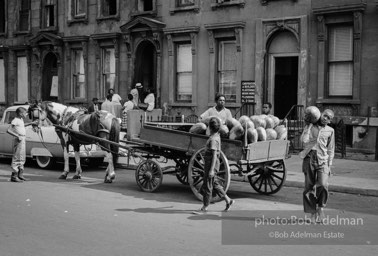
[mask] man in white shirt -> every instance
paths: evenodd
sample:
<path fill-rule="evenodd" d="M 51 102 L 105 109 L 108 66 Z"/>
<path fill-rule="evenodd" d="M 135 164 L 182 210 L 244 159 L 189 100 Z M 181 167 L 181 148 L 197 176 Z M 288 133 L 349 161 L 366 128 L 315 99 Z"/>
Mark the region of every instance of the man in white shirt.
<path fill-rule="evenodd" d="M 200 115 L 199 120 L 200 122 L 211 116 L 216 116 L 220 118 L 222 122 L 224 125 L 227 119 L 231 119 L 232 117 L 231 111 L 229 109 L 225 108 L 225 96 L 222 94 L 217 94 L 215 98 L 216 104 L 217 105 L 211 108 L 210 108 Z"/>

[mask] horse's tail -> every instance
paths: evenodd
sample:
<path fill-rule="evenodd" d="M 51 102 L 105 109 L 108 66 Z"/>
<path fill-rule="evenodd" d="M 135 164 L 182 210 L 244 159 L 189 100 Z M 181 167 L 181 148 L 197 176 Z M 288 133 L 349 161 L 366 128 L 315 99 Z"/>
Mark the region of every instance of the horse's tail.
<path fill-rule="evenodd" d="M 109 140 L 114 142 L 119 143 L 120 130 L 120 126 L 119 122 L 117 118 L 113 118 L 109 135 Z M 110 145 L 110 148 L 112 153 L 113 159 L 113 161 L 115 164 L 118 157 L 119 146 L 114 145 Z"/>

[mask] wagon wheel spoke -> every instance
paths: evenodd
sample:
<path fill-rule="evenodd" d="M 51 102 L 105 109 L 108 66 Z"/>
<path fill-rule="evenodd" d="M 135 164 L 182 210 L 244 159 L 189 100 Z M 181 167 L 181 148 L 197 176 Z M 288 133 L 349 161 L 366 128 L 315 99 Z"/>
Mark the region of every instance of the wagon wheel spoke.
<path fill-rule="evenodd" d="M 282 181 L 283 179 L 283 178 L 276 175 L 276 174 L 273 173 L 270 175 Z"/>
<path fill-rule="evenodd" d="M 194 186 L 196 187 L 199 183 L 203 182 L 203 178 L 200 178 L 194 182 L 193 185 Z"/>
<path fill-rule="evenodd" d="M 269 179 L 273 182 L 276 187 L 278 187 L 278 186 L 275 180 L 270 176 L 269 175 Z"/>
<path fill-rule="evenodd" d="M 281 173 L 285 171 L 281 168 L 271 167 L 267 167 L 267 169 L 268 169 L 275 172 L 280 172 Z"/>

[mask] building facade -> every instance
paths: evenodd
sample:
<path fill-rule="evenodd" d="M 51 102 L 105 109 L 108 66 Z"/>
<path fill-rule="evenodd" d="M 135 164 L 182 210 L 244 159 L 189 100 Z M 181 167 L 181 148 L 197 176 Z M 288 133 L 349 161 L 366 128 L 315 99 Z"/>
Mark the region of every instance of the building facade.
<path fill-rule="evenodd" d="M 246 114 L 260 113 L 262 103 L 268 101 L 273 103 L 273 113 L 283 119 L 293 105 L 316 105 L 322 109 L 331 108 L 347 125 L 347 143 L 350 147 L 368 150 L 375 150 L 377 143 L 378 72 L 374 71 L 378 63 L 378 3 L 373 0 L 160 0 L 13 0 L 0 0 L 0 108 L 35 99 L 52 100 L 71 105 L 87 106 L 93 97 L 103 100 L 109 88 L 113 88 L 124 99 L 137 82 L 155 91 L 157 106 L 172 115 L 198 115 L 214 104 L 214 96 L 218 91 L 226 95 L 228 108 L 236 114 L 242 106 Z"/>

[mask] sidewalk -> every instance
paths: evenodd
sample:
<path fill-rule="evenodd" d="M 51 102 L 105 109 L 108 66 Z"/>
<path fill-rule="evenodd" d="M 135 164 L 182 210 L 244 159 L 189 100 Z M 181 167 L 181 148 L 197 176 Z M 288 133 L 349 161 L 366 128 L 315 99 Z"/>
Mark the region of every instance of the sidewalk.
<path fill-rule="evenodd" d="M 378 196 L 378 161 L 369 161 L 335 158 L 333 162 L 332 175 L 329 181 L 329 191 L 356 194 L 374 196 Z M 302 171 L 302 159 L 297 155 L 291 155 L 291 158 L 285 160 L 287 174 L 285 186 L 292 187 L 304 187 L 304 177 Z"/>

